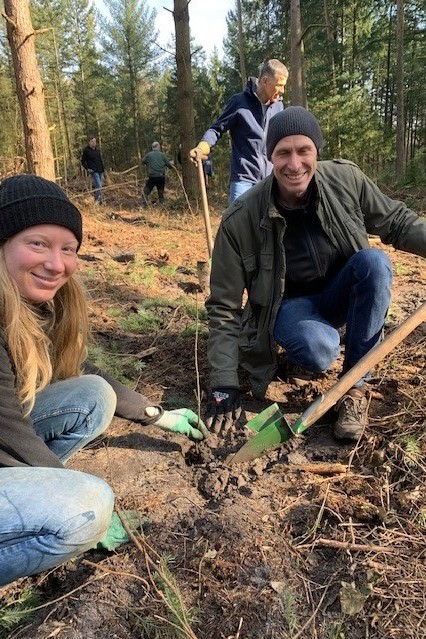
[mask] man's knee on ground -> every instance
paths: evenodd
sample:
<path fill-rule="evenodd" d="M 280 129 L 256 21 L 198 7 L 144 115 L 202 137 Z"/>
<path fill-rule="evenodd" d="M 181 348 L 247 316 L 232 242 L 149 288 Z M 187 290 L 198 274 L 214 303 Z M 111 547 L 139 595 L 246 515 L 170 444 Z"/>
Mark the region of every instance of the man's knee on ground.
<path fill-rule="evenodd" d="M 337 358 L 340 353 L 340 342 L 337 331 L 336 338 L 332 343 L 329 338 L 327 342 L 319 340 L 309 339 L 298 343 L 295 348 L 287 347 L 286 352 L 287 356 L 298 365 L 313 373 L 320 373 L 326 371 Z"/>

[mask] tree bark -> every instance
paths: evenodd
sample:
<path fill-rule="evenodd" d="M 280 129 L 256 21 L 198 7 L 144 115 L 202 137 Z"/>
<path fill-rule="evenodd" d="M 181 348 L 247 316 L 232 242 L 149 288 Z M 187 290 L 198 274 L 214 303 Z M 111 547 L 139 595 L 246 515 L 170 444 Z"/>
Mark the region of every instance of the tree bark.
<path fill-rule="evenodd" d="M 188 0 L 174 0 L 174 7 L 173 14 L 175 26 L 176 44 L 177 90 L 181 151 L 183 185 L 189 197 L 194 197 L 196 190 L 196 181 L 197 175 L 192 164 L 189 159 L 189 152 L 195 143 L 195 131 L 194 108 L 193 85 L 191 65 L 190 37 Z"/>
<path fill-rule="evenodd" d="M 303 44 L 301 28 L 300 5 L 300 0 L 291 0 L 290 15 L 290 30 L 291 52 L 290 68 L 291 88 L 291 99 L 292 105 L 307 107 L 306 93 L 304 85 L 303 72 Z"/>
<path fill-rule="evenodd" d="M 396 134 L 396 173 L 397 179 L 402 180 L 405 174 L 405 129 L 404 106 L 404 56 L 403 52 L 404 36 L 404 4 L 403 0 L 397 0 L 397 24 L 396 31 L 397 53 L 397 69 L 396 78 L 397 88 L 396 109 L 397 113 Z"/>
<path fill-rule="evenodd" d="M 128 62 L 128 67 L 130 82 L 130 86 L 132 109 L 132 114 L 134 137 L 135 141 L 136 155 L 136 161 L 141 157 L 141 150 L 139 136 L 139 121 L 140 119 L 139 114 L 140 114 L 139 103 L 137 92 L 137 76 L 129 51 Z"/>
<path fill-rule="evenodd" d="M 27 163 L 27 171 L 55 181 L 54 157 L 45 107 L 45 98 L 43 84 L 37 63 L 35 48 L 35 34 L 33 29 L 28 0 L 4 0 L 7 29 L 7 35 L 11 50 L 17 91 L 23 125 Z"/>
<path fill-rule="evenodd" d="M 242 85 L 242 89 L 244 90 L 247 82 L 247 78 L 245 58 L 244 47 L 243 31 L 242 24 L 242 13 L 241 0 L 237 0 L 237 7 L 238 29 L 238 45 L 240 64 L 240 70 Z"/>

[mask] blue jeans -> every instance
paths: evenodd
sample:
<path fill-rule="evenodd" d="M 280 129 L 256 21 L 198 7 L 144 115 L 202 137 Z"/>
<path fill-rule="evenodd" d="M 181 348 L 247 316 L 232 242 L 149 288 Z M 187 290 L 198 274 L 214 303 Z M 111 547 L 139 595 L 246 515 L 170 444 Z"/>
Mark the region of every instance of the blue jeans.
<path fill-rule="evenodd" d="M 230 204 L 241 195 L 244 193 L 254 185 L 252 182 L 241 180 L 238 181 L 231 181 L 230 186 L 229 204 Z"/>
<path fill-rule="evenodd" d="M 389 258 L 383 251 L 375 249 L 363 249 L 351 257 L 343 268 L 331 281 L 322 293 L 310 296 L 284 299 L 281 303 L 274 329 L 274 338 L 277 343 L 284 347 L 287 357 L 302 367 L 312 372 L 317 373 L 327 370 L 340 354 L 340 335 L 337 329 L 346 325 L 345 346 L 343 373 L 351 368 L 372 348 L 381 340 L 384 322 L 391 298 L 392 268 Z M 359 380 L 356 385 L 361 386 L 368 375 Z"/>
<path fill-rule="evenodd" d="M 67 469 L 36 467 L 7 467 L 0 470 L 0 586 L 22 577 L 50 569 L 91 548 L 102 538 L 109 526 L 114 500 L 112 489 L 103 480 L 91 475 Z M 52 384 L 38 394 L 31 416 L 34 423 L 34 429 L 47 445 L 64 462 L 85 445 L 105 431 L 113 416 L 116 405 L 116 396 L 110 385 L 102 378 L 94 375 L 84 375 Z"/>
<path fill-rule="evenodd" d="M 103 173 L 95 172 L 94 171 L 91 175 L 92 179 L 92 183 L 93 189 L 95 189 L 94 193 L 94 197 L 96 202 L 102 202 L 102 193 L 103 177 Z"/>

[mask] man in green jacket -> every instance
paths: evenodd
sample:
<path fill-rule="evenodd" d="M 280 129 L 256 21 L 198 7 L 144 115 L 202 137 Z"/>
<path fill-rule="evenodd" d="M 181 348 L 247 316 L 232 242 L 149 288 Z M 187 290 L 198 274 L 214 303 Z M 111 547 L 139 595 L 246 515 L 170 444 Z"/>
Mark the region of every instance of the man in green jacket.
<path fill-rule="evenodd" d="M 160 204 L 164 203 L 165 177 L 165 167 L 172 168 L 173 164 L 161 150 L 160 142 L 154 141 L 152 144 L 152 150 L 145 155 L 141 161 L 148 168 L 148 178 L 145 184 L 142 195 L 142 205 L 145 206 L 148 204 L 148 197 L 155 186 L 157 189 Z"/>
<path fill-rule="evenodd" d="M 267 136 L 267 154 L 273 165 L 273 173 L 233 203 L 224 214 L 216 239 L 212 260 L 210 296 L 206 303 L 209 319 L 209 341 L 208 354 L 211 371 L 207 424 L 217 432 L 228 427 L 240 413 L 239 365 L 249 372 L 254 397 L 262 398 L 277 368 L 277 344 L 284 347 L 289 374 L 312 376 L 327 370 L 340 353 L 340 327 L 346 327 L 343 373 L 355 365 L 363 355 L 380 341 L 391 295 L 392 267 L 385 251 L 370 248 L 368 234 L 380 236 L 382 242 L 398 249 L 426 257 L 426 222 L 403 203 L 389 198 L 354 164 L 345 160 L 317 161 L 323 142 L 322 132 L 316 118 L 302 107 L 289 107 L 271 119 Z M 340 439 L 357 440 L 366 426 L 368 402 L 365 385 L 368 375 L 358 381 L 336 405 L 335 436 Z M 243 305 L 244 290 L 248 301 Z"/>

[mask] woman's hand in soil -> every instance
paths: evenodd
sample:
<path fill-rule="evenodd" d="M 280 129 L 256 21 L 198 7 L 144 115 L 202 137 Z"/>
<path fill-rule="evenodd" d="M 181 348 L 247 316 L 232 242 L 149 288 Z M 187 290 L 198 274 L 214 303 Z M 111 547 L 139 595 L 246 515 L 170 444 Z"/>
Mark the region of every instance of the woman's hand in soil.
<path fill-rule="evenodd" d="M 207 407 L 206 422 L 207 427 L 217 434 L 222 431 L 225 433 L 240 416 L 241 412 L 241 406 L 240 389 L 232 387 L 217 387 L 211 389 L 208 408 Z"/>
<path fill-rule="evenodd" d="M 203 422 L 192 410 L 185 408 L 182 408 L 169 411 L 164 411 L 153 424 L 165 431 L 172 432 L 184 435 L 194 440 L 201 440 L 208 437 L 209 433 Z M 158 411 L 157 407 L 147 407 L 145 410 L 146 414 L 151 417 L 156 415 L 154 411 Z"/>

